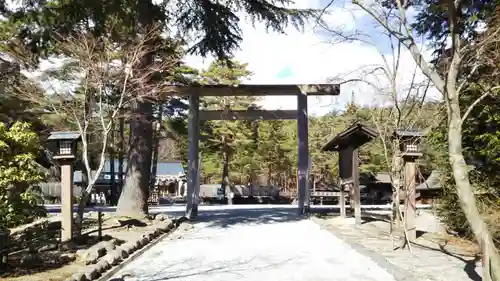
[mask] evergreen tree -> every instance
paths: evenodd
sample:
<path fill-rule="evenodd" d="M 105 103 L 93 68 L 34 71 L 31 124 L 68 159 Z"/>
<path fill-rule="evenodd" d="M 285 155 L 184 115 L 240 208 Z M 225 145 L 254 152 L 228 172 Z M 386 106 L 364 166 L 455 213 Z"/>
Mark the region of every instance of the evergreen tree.
<path fill-rule="evenodd" d="M 2 8 L 4 38 L 15 38 L 19 40 L 9 40 L 8 45 L 12 47 L 21 45 L 30 51 L 30 62 L 36 62 L 41 58 L 62 53 L 57 48 L 57 40 L 76 33 L 87 32 L 97 37 L 103 36 L 118 41 L 133 40 L 151 30 L 153 26 L 160 26 L 157 39 L 162 40 L 161 32 L 172 33 L 166 28 L 170 25 L 174 25 L 180 34 L 194 34 L 199 40 L 190 46 L 190 52 L 206 55 L 213 54 L 219 58 L 228 58 L 237 48 L 242 39 L 237 12 L 245 12 L 251 20 L 265 23 L 267 27 L 281 33 L 290 23 L 299 28 L 315 11 L 282 8 L 292 2 L 287 0 L 258 2 L 245 0 L 225 3 L 191 1 L 177 5 L 165 2 L 156 3 L 150 0 L 122 1 L 97 1 L 81 0 L 59 1 L 27 1 L 23 7 L 12 9 L 3 4 Z M 147 211 L 147 202 L 152 153 L 152 132 L 153 107 L 150 100 L 144 99 L 135 101 L 131 108 L 132 114 L 141 118 L 132 119 L 131 126 L 130 146 L 126 187 L 123 189 L 117 212 L 129 216 L 143 216 Z M 146 68 L 154 58 L 155 49 L 150 54 L 145 54 L 140 66 Z M 120 27 L 109 30 L 109 26 Z"/>

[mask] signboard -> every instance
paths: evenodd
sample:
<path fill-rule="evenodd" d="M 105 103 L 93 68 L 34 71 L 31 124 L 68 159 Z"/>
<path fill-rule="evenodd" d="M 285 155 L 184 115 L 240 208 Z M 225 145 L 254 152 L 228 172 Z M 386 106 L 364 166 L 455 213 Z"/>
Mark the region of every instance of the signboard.
<path fill-rule="evenodd" d="M 322 191 L 318 191 L 316 192 L 311 192 L 311 196 L 324 197 L 336 197 L 340 196 L 340 192 L 330 192 Z"/>
<path fill-rule="evenodd" d="M 353 149 L 350 147 L 344 147 L 346 148 L 342 148 L 339 152 L 339 177 L 343 180 L 347 180 L 352 179 L 353 175 Z"/>

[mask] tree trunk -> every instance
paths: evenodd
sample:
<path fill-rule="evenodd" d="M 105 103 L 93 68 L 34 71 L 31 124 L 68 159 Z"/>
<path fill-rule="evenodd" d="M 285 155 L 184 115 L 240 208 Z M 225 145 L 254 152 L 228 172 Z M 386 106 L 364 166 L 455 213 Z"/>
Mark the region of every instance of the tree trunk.
<path fill-rule="evenodd" d="M 159 151 L 159 143 L 161 132 L 161 127 L 163 108 L 162 104 L 158 104 L 158 115 L 156 127 L 153 134 L 154 143 L 153 148 L 154 148 L 153 152 L 152 163 L 151 178 L 150 189 L 153 189 L 155 186 L 155 182 L 157 174 L 157 166 Z"/>
<path fill-rule="evenodd" d="M 455 91 L 449 91 L 448 98 L 449 117 L 448 140 L 450 163 L 452 167 L 453 173 L 458 195 L 462 209 L 468 221 L 477 241 L 483 250 L 483 255 L 486 259 L 483 268 L 483 280 L 498 280 L 500 277 L 500 258 L 494 244 L 490 233 L 487 226 L 481 216 L 477 207 L 475 196 L 469 179 L 467 166 L 463 155 L 462 140 L 461 115 L 460 111 L 459 98 Z"/>
<path fill-rule="evenodd" d="M 401 200 L 400 195 L 401 189 L 399 183 L 395 188 L 394 186 L 394 191 L 395 193 L 393 198 L 394 202 L 394 211 L 393 209 L 394 215 L 394 220 L 396 230 L 399 230 L 401 227 L 401 220 L 402 222 L 400 207 L 401 203 L 400 205 Z"/>
<path fill-rule="evenodd" d="M 119 146 L 118 165 L 118 169 L 119 181 L 117 190 L 117 194 L 121 194 L 122 188 L 123 190 L 124 180 L 124 157 L 125 127 L 125 120 L 123 116 L 123 111 L 119 119 Z M 118 202 L 118 197 L 117 200 Z"/>
<path fill-rule="evenodd" d="M 151 103 L 146 101 L 137 101 L 134 107 L 134 115 L 130 125 L 130 145 L 128 155 L 126 179 L 121 193 L 116 212 L 116 216 L 124 216 L 134 218 L 144 218 L 148 213 L 148 203 L 152 153 L 152 135 L 153 131 L 152 124 L 152 114 L 153 108 Z"/>
<path fill-rule="evenodd" d="M 116 157 L 115 150 L 115 122 L 114 124 L 113 122 L 112 127 L 110 134 L 109 158 L 110 168 L 111 179 L 110 184 L 110 193 L 106 194 L 106 197 L 111 197 L 105 201 L 109 201 L 110 204 L 114 206 L 117 204 L 118 200 L 118 195 L 116 187 L 115 174 L 116 176 L 115 165 L 115 155 Z"/>
<path fill-rule="evenodd" d="M 135 100 L 132 108 L 133 114 L 130 124 L 130 133 L 126 180 L 117 206 L 116 215 L 137 218 L 144 218 L 148 213 L 148 203 L 151 168 L 153 137 L 153 106 L 151 101 L 147 100 L 150 94 L 146 88 L 142 91 L 143 98 L 139 98 Z M 150 31 L 155 21 L 153 12 L 154 8 L 152 2 L 148 0 L 146 1 L 139 1 L 137 6 L 138 12 L 138 20 L 141 31 L 145 34 Z M 144 54 L 137 71 L 147 71 L 153 59 L 155 49 L 151 49 L 148 53 Z M 147 78 L 140 82 L 145 85 L 150 82 Z"/>

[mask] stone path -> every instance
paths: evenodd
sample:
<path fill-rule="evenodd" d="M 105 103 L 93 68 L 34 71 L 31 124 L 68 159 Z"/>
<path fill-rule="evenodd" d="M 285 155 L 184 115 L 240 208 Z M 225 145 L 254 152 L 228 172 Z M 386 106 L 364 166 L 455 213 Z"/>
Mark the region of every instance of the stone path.
<path fill-rule="evenodd" d="M 332 219 L 313 219 L 325 229 L 328 230 L 345 241 L 349 243 L 358 245 L 371 254 L 372 259 L 387 262 L 399 268 L 399 272 L 393 272 L 396 278 L 401 280 L 458 281 L 481 281 L 481 267 L 477 265 L 477 260 L 471 256 L 466 256 L 454 250 L 449 250 L 454 253 L 447 254 L 440 251 L 438 243 L 427 240 L 422 237 L 415 242 L 419 245 L 413 245 L 411 253 L 407 249 L 399 250 L 392 250 L 396 247 L 401 244 L 399 240 L 394 243 L 388 232 L 388 224 L 384 222 L 372 222 L 363 224 L 357 229 L 354 224 L 354 219 L 346 219 L 334 218 Z"/>
<path fill-rule="evenodd" d="M 290 281 L 296 280 L 305 281 L 339 280 L 346 281 L 395 281 L 394 277 L 369 258 L 355 251 L 347 244 L 311 220 L 302 220 L 294 216 L 295 209 L 285 208 L 248 210 L 223 210 L 200 213 L 199 222 L 181 236 L 168 238 L 160 242 L 137 259 L 124 267 L 110 279 L 123 277 L 126 281 L 149 281 L 172 280 L 185 281 L 210 280 L 223 281 L 227 280 Z"/>

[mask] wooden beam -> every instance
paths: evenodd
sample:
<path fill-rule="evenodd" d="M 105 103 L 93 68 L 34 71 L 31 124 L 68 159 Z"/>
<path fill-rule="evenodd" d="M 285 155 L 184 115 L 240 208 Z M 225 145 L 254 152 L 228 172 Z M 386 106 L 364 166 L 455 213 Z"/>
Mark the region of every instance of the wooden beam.
<path fill-rule="evenodd" d="M 359 171 L 359 162 L 358 156 L 359 151 L 358 148 L 354 148 L 356 149 L 353 149 L 352 158 L 352 177 L 353 181 L 352 200 L 353 204 L 351 206 L 354 210 L 355 221 L 355 225 L 360 226 L 361 224 L 361 198 L 360 194 Z"/>
<path fill-rule="evenodd" d="M 218 110 L 205 110 L 200 112 L 200 120 L 276 120 L 297 119 L 298 113 L 296 110 L 234 110 L 230 111 Z"/>
<path fill-rule="evenodd" d="M 317 96 L 326 95 L 335 96 L 340 94 L 340 84 L 294 84 L 290 85 L 278 84 L 271 84 L 267 85 L 259 84 L 241 84 L 236 86 L 222 85 L 208 85 L 174 86 L 167 86 L 162 95 L 166 97 L 169 96 L 188 96 L 194 94 L 201 96 L 272 96 L 297 95 L 304 92 L 306 95 Z"/>

